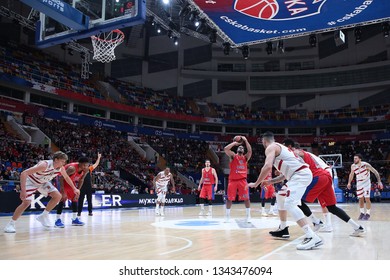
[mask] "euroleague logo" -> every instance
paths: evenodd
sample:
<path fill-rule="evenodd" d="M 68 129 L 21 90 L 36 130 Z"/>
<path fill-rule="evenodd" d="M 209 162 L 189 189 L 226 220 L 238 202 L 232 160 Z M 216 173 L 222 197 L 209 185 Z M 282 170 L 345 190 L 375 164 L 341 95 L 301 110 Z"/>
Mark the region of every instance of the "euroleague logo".
<path fill-rule="evenodd" d="M 264 20 L 292 20 L 300 18 L 309 17 L 320 13 L 321 8 L 327 0 L 258 0 L 235 0 L 233 4 L 234 10 L 248 16 Z"/>

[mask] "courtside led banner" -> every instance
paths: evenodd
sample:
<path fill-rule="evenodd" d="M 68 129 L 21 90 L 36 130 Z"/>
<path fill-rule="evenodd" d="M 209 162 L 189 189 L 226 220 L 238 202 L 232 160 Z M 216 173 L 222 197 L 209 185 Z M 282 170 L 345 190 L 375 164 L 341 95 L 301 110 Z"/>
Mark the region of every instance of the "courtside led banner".
<path fill-rule="evenodd" d="M 336 29 L 341 27 L 390 18 L 390 0 L 192 0 L 220 29 L 236 45 L 259 43 L 276 38 L 285 38 L 297 36 L 313 32 L 315 31 Z"/>

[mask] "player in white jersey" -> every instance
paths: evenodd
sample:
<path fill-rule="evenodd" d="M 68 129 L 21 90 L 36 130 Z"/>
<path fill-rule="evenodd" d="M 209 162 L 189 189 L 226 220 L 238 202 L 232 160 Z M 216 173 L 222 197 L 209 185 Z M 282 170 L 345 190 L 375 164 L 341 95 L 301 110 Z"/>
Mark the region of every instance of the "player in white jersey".
<path fill-rule="evenodd" d="M 257 181 L 248 185 L 250 187 L 256 187 L 260 184 L 263 184 L 265 179 L 271 170 L 273 166 L 282 173 L 288 181 L 278 193 L 278 196 L 283 196 L 286 198 L 278 200 L 278 206 L 279 210 L 287 210 L 294 218 L 298 225 L 302 228 L 305 233 L 305 237 L 302 243 L 297 245 L 297 250 L 310 250 L 323 244 L 322 240 L 311 228 L 302 210 L 298 207 L 305 192 L 306 188 L 311 182 L 313 177 L 311 172 L 306 164 L 290 150 L 286 147 L 280 144 L 275 142 L 273 132 L 267 132 L 263 134 L 262 141 L 265 151 L 266 158 Z M 285 222 L 281 225 L 280 230 L 283 230 L 287 226 Z"/>
<path fill-rule="evenodd" d="M 356 174 L 356 193 L 359 200 L 360 214 L 357 220 L 368 220 L 370 217 L 371 204 L 370 197 L 371 187 L 370 172 L 372 172 L 376 177 L 378 183 L 378 187 L 383 190 L 383 185 L 380 179 L 380 176 L 377 170 L 370 165 L 369 163 L 362 161 L 362 157 L 359 153 L 354 156 L 354 162 L 351 166 L 351 170 L 348 181 L 347 188 L 350 189 L 351 187 L 351 182 Z"/>
<path fill-rule="evenodd" d="M 154 177 L 153 183 L 157 197 L 156 206 L 156 210 L 155 208 L 156 215 L 159 215 L 164 216 L 164 210 L 166 194 L 168 190 L 168 183 L 170 182 L 172 186 L 173 190 L 175 190 L 175 185 L 172 174 L 170 172 L 170 168 L 166 167 L 164 171 L 159 172 L 155 178 Z"/>
<path fill-rule="evenodd" d="M 51 198 L 42 214 L 39 215 L 36 219 L 45 227 L 51 227 L 52 225 L 48 213 L 57 205 L 61 198 L 61 195 L 57 189 L 50 182 L 53 178 L 59 175 L 62 175 L 75 191 L 77 194 L 79 191 L 74 185 L 72 181 L 67 174 L 63 166 L 65 165 L 68 158 L 66 154 L 60 151 L 54 153 L 52 160 L 44 160 L 39 162 L 34 166 L 21 172 L 20 181 L 21 185 L 20 198 L 22 202 L 16 209 L 10 222 L 5 227 L 4 232 L 9 233 L 15 233 L 15 223 L 29 206 L 34 197 L 34 193 L 37 191 L 46 196 L 50 196 Z"/>

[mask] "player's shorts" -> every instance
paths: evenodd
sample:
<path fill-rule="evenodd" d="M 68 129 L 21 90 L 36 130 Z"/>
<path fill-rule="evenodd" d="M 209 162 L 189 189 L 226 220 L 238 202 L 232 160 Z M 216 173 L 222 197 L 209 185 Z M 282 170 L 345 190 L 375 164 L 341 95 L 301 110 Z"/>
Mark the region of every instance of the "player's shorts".
<path fill-rule="evenodd" d="M 201 190 L 199 197 L 201 198 L 210 200 L 214 200 L 214 192 L 215 184 L 203 184 Z"/>
<path fill-rule="evenodd" d="M 269 199 L 273 197 L 275 193 L 275 189 L 273 185 L 270 185 L 266 186 L 266 189 L 262 188 L 260 195 L 260 199 L 261 198 Z"/>
<path fill-rule="evenodd" d="M 336 204 L 336 199 L 333 187 L 332 186 L 332 178 L 328 172 L 325 172 L 316 176 L 315 176 L 310 184 L 307 188 L 302 198 L 305 201 L 311 203 L 318 199 L 319 203 L 320 203 L 321 207 L 331 206 Z"/>
<path fill-rule="evenodd" d="M 237 193 L 238 193 L 238 200 L 240 201 L 244 201 L 249 200 L 249 190 L 248 185 L 246 179 L 242 179 L 238 180 L 229 180 L 227 195 L 228 193 L 228 200 L 233 201 L 235 201 Z"/>
<path fill-rule="evenodd" d="M 167 192 L 167 186 L 160 186 L 156 185 L 156 191 L 157 197 L 157 201 L 161 203 L 165 203 L 165 200 Z"/>
<path fill-rule="evenodd" d="M 72 201 L 77 201 L 77 199 L 75 199 L 76 195 L 72 187 L 71 187 L 66 184 L 64 184 L 64 191 L 67 197 L 67 199 L 71 200 Z"/>
<path fill-rule="evenodd" d="M 365 197 L 366 198 L 370 198 L 371 188 L 371 181 L 369 180 L 368 180 L 360 182 L 358 181 L 356 185 L 356 194 L 357 198 L 361 198 Z"/>
<path fill-rule="evenodd" d="M 49 182 L 45 183 L 41 185 L 34 185 L 28 177 L 26 180 L 26 200 L 30 200 L 30 201 L 34 199 L 34 193 L 37 191 L 46 197 L 51 193 L 56 191 L 58 192 L 57 188 L 56 188 Z"/>
<path fill-rule="evenodd" d="M 300 205 L 302 197 L 304 194 L 307 187 L 311 182 L 313 177 L 311 172 L 309 168 L 305 168 L 295 172 L 290 178 L 290 179 L 277 194 L 282 195 L 280 196 L 285 196 L 285 200 L 284 204 L 289 206 L 296 205 Z"/>

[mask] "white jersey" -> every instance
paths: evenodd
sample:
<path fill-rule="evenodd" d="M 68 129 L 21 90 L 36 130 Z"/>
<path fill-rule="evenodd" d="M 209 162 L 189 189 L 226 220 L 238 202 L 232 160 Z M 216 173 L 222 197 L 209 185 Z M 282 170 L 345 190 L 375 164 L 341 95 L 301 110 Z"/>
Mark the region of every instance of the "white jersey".
<path fill-rule="evenodd" d="M 370 171 L 367 167 L 367 163 L 362 161 L 361 161 L 360 165 L 354 164 L 352 164 L 352 167 L 351 167 L 356 176 L 356 180 L 358 185 L 365 183 L 370 182 Z"/>
<path fill-rule="evenodd" d="M 47 168 L 43 171 L 34 173 L 30 175 L 28 175 L 28 178 L 32 185 L 39 186 L 46 184 L 45 183 L 49 182 L 54 178 L 59 175 L 60 175 L 61 167 L 56 169 L 54 168 L 53 164 L 53 160 L 44 160 L 47 164 Z M 37 165 L 41 163 L 43 161 L 40 161 Z"/>
<path fill-rule="evenodd" d="M 295 155 L 293 151 L 284 146 L 277 143 L 276 143 L 281 149 L 280 154 L 275 158 L 274 163 L 274 167 L 284 175 L 287 180 L 290 180 L 291 176 L 297 171 L 308 167 L 308 165 L 299 157 Z"/>
<path fill-rule="evenodd" d="M 171 173 L 168 173 L 166 176 L 164 171 L 159 172 L 158 175 L 156 175 L 160 177 L 156 180 L 156 186 L 161 188 L 162 187 L 167 187 L 167 186 L 171 179 Z"/>

